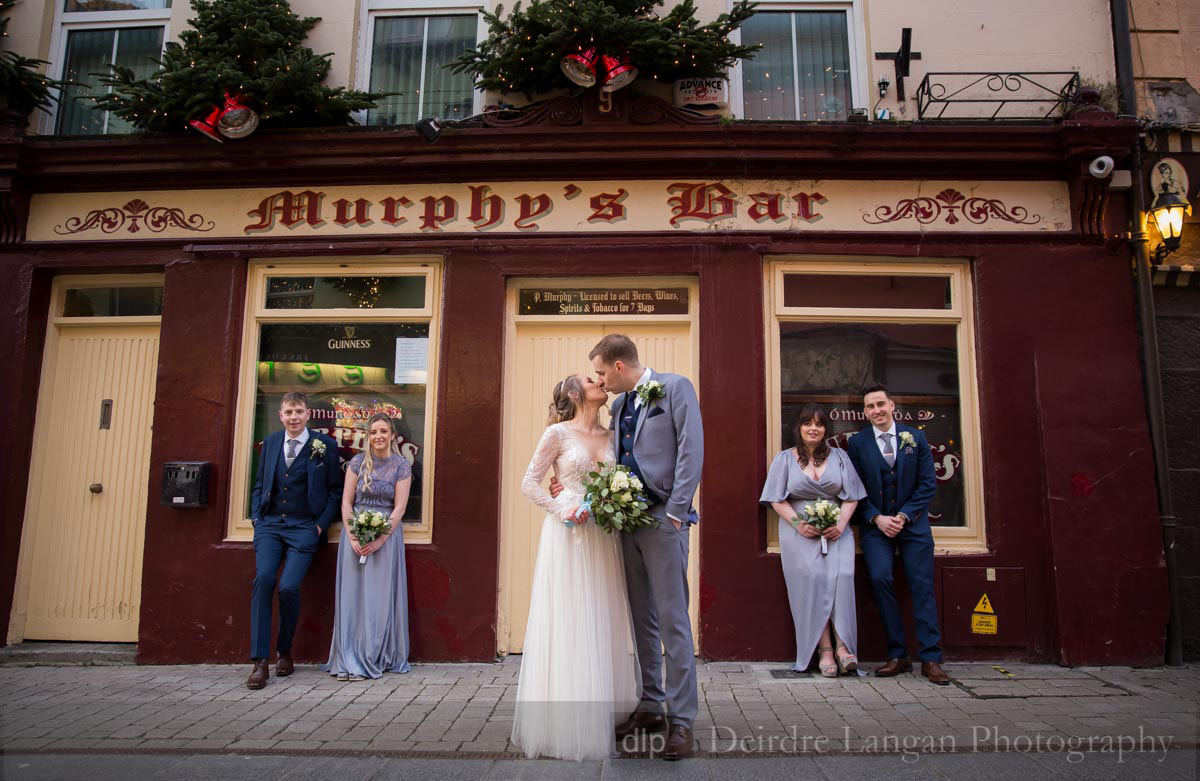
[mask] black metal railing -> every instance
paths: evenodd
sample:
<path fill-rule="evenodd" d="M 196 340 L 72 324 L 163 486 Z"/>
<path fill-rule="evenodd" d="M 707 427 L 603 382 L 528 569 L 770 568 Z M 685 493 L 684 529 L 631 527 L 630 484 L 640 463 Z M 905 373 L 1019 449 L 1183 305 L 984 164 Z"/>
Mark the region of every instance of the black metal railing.
<path fill-rule="evenodd" d="M 916 91 L 919 120 L 1028 120 L 1047 119 L 1061 114 L 1076 95 L 1081 84 L 1078 72 L 931 72 L 926 74 Z"/>

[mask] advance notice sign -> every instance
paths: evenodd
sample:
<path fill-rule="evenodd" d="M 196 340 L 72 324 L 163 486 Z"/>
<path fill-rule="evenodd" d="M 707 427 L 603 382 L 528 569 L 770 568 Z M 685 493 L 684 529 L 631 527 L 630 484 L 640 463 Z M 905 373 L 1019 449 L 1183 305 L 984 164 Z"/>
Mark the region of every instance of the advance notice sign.
<path fill-rule="evenodd" d="M 689 290 L 685 287 L 657 288 L 530 288 L 519 290 L 517 315 L 687 315 L 689 310 Z"/>

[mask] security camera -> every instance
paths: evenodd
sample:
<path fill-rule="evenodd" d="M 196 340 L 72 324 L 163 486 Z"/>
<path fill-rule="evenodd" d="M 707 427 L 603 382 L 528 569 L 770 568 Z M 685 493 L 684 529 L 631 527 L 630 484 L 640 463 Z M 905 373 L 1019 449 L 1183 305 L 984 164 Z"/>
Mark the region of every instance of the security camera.
<path fill-rule="evenodd" d="M 1106 178 L 1111 175 L 1114 169 L 1114 161 L 1112 157 L 1104 155 L 1096 158 L 1089 164 L 1088 169 L 1089 173 L 1094 177 L 1100 179 Z"/>

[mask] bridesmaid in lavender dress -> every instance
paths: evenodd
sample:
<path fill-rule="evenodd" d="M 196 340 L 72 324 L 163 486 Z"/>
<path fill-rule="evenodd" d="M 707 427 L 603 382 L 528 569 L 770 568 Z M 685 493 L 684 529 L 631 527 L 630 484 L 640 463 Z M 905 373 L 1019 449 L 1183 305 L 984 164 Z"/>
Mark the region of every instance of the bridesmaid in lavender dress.
<path fill-rule="evenodd" d="M 405 457 L 398 452 L 393 421 L 387 414 L 377 413 L 368 420 L 368 449 L 352 458 L 347 467 L 342 504 L 343 528 L 339 542 L 336 583 L 334 627 L 329 659 L 324 669 L 342 681 L 382 677 L 384 672 L 409 673 L 409 638 L 405 552 L 401 522 L 408 499 L 411 481 L 411 468 Z M 362 546 L 347 533 L 345 522 L 363 510 L 374 510 L 388 514 L 392 532 Z M 360 565 L 360 557 L 366 555 L 366 562 Z"/>
<path fill-rule="evenodd" d="M 858 502 L 867 494 L 845 450 L 827 445 L 827 419 L 821 407 L 809 404 L 800 412 L 794 431 L 796 447 L 778 453 L 770 468 L 760 501 L 773 507 L 779 516 L 778 530 L 782 563 L 795 630 L 797 649 L 794 671 L 806 672 L 815 649 L 820 651 L 819 668 L 824 677 L 836 677 L 839 669 L 849 672 L 857 671 L 856 644 L 857 639 L 854 582 L 855 542 L 853 535 L 844 533 Z M 838 523 L 822 533 L 804 522 L 803 505 L 823 499 L 841 504 Z M 820 537 L 826 538 L 828 555 L 821 554 Z"/>

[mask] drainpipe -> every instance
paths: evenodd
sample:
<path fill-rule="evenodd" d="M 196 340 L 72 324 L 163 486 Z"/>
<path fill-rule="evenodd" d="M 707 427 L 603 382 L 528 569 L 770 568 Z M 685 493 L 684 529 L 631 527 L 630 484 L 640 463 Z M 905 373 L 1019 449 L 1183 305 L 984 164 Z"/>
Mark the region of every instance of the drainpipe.
<path fill-rule="evenodd" d="M 1156 468 L 1156 486 L 1160 512 L 1159 516 L 1168 582 L 1169 614 L 1167 629 L 1165 663 L 1172 666 L 1182 665 L 1182 641 L 1175 540 L 1176 520 L 1173 512 L 1156 323 L 1148 233 L 1146 228 L 1141 146 L 1140 137 L 1132 147 L 1132 186 L 1130 192 L 1131 230 L 1129 242 L 1136 269 L 1136 293 L 1142 349 L 1142 359 L 1148 418 Z M 1137 101 L 1132 62 L 1132 37 L 1127 0 L 1110 0 L 1121 112 L 1129 116 L 1137 116 Z"/>

